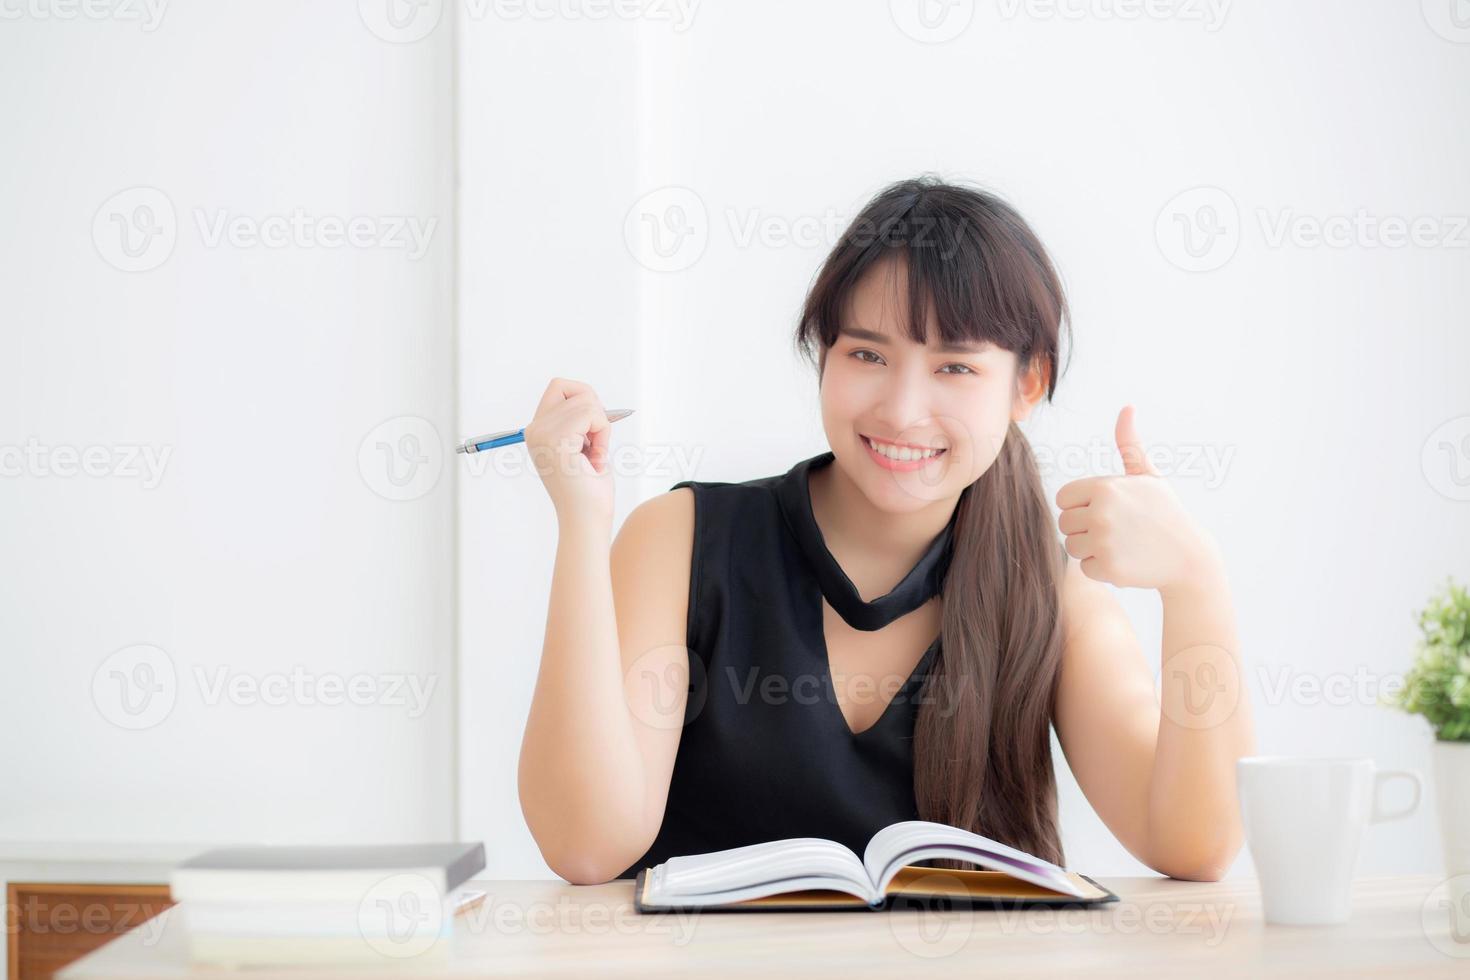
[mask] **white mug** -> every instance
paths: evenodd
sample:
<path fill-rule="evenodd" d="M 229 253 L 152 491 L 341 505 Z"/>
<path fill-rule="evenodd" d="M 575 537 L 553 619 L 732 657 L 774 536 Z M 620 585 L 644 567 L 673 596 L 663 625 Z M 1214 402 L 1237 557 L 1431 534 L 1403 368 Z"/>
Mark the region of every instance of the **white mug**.
<path fill-rule="evenodd" d="M 1264 918 L 1269 923 L 1300 925 L 1334 924 L 1348 921 L 1351 909 L 1351 886 L 1363 828 L 1368 824 L 1406 817 L 1417 809 L 1423 787 L 1418 773 L 1402 771 L 1377 771 L 1371 758 L 1320 758 L 1248 757 L 1237 761 L 1237 783 L 1245 833 L 1261 890 Z M 1404 780 L 1412 785 L 1413 799 L 1404 807 L 1391 811 L 1381 804 L 1381 789 L 1392 780 Z"/>

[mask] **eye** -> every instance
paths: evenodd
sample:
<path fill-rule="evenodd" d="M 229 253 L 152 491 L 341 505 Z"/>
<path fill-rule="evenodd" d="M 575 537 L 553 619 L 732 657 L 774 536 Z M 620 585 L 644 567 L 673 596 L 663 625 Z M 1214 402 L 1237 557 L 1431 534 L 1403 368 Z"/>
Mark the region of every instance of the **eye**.
<path fill-rule="evenodd" d="M 863 363 L 881 363 L 881 357 L 874 352 L 864 349 L 859 349 L 851 352 L 851 356 L 858 358 Z M 878 360 L 872 361 L 864 359 L 859 355 L 870 354 Z"/>
<path fill-rule="evenodd" d="M 963 369 L 963 372 L 951 372 L 954 373 L 975 374 L 976 372 L 967 365 L 956 363 L 944 365 L 941 369 L 942 372 L 945 368 L 954 367 Z"/>

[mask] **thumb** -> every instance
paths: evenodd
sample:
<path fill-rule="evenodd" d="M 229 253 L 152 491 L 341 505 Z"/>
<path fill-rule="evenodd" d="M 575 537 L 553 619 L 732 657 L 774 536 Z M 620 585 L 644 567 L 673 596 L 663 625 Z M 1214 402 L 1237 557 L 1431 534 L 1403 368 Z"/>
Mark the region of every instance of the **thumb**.
<path fill-rule="evenodd" d="M 1134 406 L 1128 404 L 1121 410 L 1116 426 L 1115 437 L 1127 475 L 1158 475 L 1157 471 L 1147 458 L 1144 447 L 1136 431 Z"/>

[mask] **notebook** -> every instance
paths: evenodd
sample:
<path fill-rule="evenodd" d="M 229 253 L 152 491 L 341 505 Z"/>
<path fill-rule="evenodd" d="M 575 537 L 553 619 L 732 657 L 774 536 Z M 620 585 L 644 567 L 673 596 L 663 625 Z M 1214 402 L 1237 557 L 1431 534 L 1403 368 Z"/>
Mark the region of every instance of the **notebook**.
<path fill-rule="evenodd" d="M 793 838 L 674 858 L 638 872 L 634 885 L 634 906 L 641 913 L 683 911 L 883 910 L 906 905 L 946 902 L 963 907 L 1009 908 L 1034 905 L 1060 907 L 1085 906 L 1117 901 L 1119 897 L 1090 878 L 978 834 L 944 824 L 927 821 L 903 821 L 876 832 L 860 857 L 842 843 L 818 838 Z M 978 870 L 919 867 L 914 862 L 934 858 L 956 859 L 980 866 Z"/>
<path fill-rule="evenodd" d="M 482 842 L 349 846 L 259 846 L 218 849 L 198 855 L 175 866 L 170 879 L 170 892 L 175 902 L 357 902 L 389 876 L 407 874 L 426 881 L 437 895 L 446 896 L 485 867 L 485 854 Z"/>

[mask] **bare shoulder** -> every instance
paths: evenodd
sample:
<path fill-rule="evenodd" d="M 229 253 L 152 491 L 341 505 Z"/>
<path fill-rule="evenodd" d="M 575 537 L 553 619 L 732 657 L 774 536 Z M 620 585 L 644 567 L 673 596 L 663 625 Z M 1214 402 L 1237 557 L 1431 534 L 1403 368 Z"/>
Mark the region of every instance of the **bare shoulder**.
<path fill-rule="evenodd" d="M 613 546 L 615 559 L 620 547 L 641 552 L 651 548 L 661 550 L 667 553 L 682 551 L 686 560 L 693 538 L 695 513 L 693 489 L 684 487 L 660 494 L 640 503 L 626 517 L 615 538 Z"/>
<path fill-rule="evenodd" d="M 618 620 L 625 649 L 646 650 L 656 644 L 683 644 L 687 619 L 695 518 L 694 490 L 686 487 L 662 493 L 639 504 L 628 514 L 613 541 L 610 558 Z"/>

